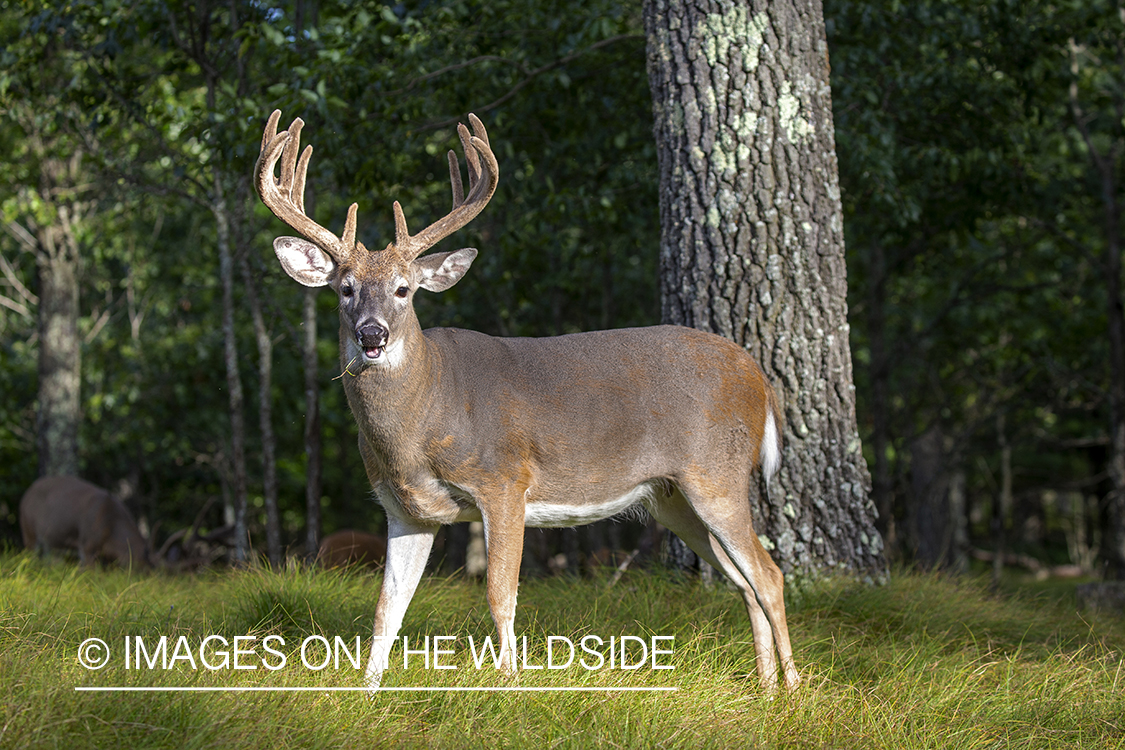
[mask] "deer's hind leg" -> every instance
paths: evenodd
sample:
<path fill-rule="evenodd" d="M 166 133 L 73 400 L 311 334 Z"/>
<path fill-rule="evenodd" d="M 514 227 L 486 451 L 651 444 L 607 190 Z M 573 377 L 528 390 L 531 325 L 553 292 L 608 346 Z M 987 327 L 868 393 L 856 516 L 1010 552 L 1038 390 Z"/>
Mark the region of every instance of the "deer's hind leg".
<path fill-rule="evenodd" d="M 702 497 L 703 487 L 686 482 L 686 490 L 680 487 L 652 508 L 657 520 L 675 533 L 698 555 L 724 573 L 740 591 L 751 622 L 759 677 L 765 690 L 776 693 L 778 657 L 783 671 L 786 688 L 791 691 L 798 686 L 800 679 L 793 662 L 783 599 L 783 575 L 761 544 L 752 527 L 748 496 L 744 488 L 724 497 L 740 499 L 729 502 L 719 502 L 721 497 Z"/>

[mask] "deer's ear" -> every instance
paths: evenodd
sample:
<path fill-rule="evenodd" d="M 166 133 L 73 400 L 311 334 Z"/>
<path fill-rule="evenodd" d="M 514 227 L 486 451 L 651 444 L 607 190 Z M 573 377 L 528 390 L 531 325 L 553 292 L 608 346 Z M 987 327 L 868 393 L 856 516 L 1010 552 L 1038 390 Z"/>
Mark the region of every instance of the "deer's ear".
<path fill-rule="evenodd" d="M 468 270 L 478 251 L 473 248 L 465 248 L 456 251 L 426 255 L 414 260 L 413 265 L 419 275 L 418 286 L 433 292 L 443 291 L 453 286 Z"/>
<path fill-rule="evenodd" d="M 274 250 L 283 268 L 289 276 L 303 285 L 310 287 L 318 287 L 327 285 L 336 265 L 332 258 L 314 244 L 304 239 L 292 237 L 277 237 L 274 242 Z"/>

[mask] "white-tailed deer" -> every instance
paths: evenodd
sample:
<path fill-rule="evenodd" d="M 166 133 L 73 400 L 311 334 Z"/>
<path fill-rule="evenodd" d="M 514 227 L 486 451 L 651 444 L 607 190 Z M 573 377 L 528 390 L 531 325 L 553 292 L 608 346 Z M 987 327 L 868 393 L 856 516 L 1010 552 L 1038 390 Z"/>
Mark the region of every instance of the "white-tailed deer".
<path fill-rule="evenodd" d="M 317 557 L 317 562 L 325 568 L 345 568 L 353 566 L 379 567 L 383 565 L 386 554 L 386 541 L 380 536 L 367 532 L 352 530 L 339 530 L 323 538 L 319 546 Z"/>
<path fill-rule="evenodd" d="M 471 129 L 457 127 L 468 164 L 469 192 L 464 195 L 456 155 L 449 151 L 453 211 L 416 235 L 409 234 L 400 204 L 394 203 L 395 241 L 378 253 L 356 241 L 356 204 L 351 205 L 340 238 L 305 215 L 303 193 L 311 146 L 298 156 L 301 119 L 279 134 L 276 110 L 266 125 L 255 175 L 258 194 L 275 215 L 307 239 L 277 237 L 273 245 L 285 272 L 305 286 L 330 286 L 339 296 L 341 365 L 344 389 L 358 425 L 360 452 L 370 481 L 389 518 L 387 562 L 375 615 L 373 648 L 366 672 L 367 685 L 377 688 L 440 524 L 483 520 L 487 550 L 487 599 L 502 645 L 501 669 L 510 674 L 516 669 L 515 609 L 524 527 L 567 527 L 605 519 L 640 504 L 739 587 L 751 620 L 760 679 L 766 690 L 777 690 L 778 656 L 788 690 L 799 684 L 786 623 L 782 575 L 752 529 L 749 495 L 752 471 L 759 464 L 768 478 L 780 463 L 778 412 L 774 395 L 760 368 L 740 347 L 720 337 L 688 328 L 669 326 L 584 333 L 547 338 L 497 338 L 462 329 L 421 329 L 411 302 L 418 288 L 440 293 L 463 277 L 478 252 L 470 248 L 418 256 L 475 218 L 495 192 L 499 170 L 483 124 L 470 114 Z M 273 173 L 280 158 L 280 179 Z"/>
<path fill-rule="evenodd" d="M 91 566 L 97 561 L 116 562 L 127 568 L 147 569 L 151 563 L 148 547 L 129 511 L 122 502 L 107 491 L 78 478 L 67 476 L 56 476 L 36 479 L 20 500 L 20 524 L 25 548 L 38 550 L 42 554 L 54 549 L 77 550 L 82 566 Z"/>

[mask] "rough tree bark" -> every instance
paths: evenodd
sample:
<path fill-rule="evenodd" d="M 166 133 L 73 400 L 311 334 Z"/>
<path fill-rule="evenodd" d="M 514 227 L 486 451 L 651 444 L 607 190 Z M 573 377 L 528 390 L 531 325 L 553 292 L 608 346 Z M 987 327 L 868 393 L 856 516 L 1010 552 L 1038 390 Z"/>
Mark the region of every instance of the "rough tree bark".
<path fill-rule="evenodd" d="M 827 47 L 820 0 L 785 0 L 781 2 L 720 2 L 716 0 L 646 0 L 644 11 L 660 173 L 662 319 L 715 332 L 743 345 L 763 367 L 783 402 L 783 465 L 767 496 L 758 489 L 751 498 L 759 533 L 784 570 L 809 572 L 843 569 L 881 578 L 886 568 L 855 418 L 847 311 L 842 219 L 828 78 Z"/>

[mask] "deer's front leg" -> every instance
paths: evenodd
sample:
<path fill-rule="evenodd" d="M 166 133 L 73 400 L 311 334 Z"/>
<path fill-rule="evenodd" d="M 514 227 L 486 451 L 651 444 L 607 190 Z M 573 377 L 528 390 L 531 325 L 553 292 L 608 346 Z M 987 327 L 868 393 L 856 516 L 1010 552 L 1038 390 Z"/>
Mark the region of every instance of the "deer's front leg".
<path fill-rule="evenodd" d="M 368 689 L 374 690 L 379 687 L 383 671 L 388 667 L 389 655 L 401 626 L 405 613 L 424 571 L 438 527 L 403 521 L 388 513 L 388 535 L 385 567 L 374 623 L 372 648 L 365 679 Z"/>
<path fill-rule="evenodd" d="M 484 514 L 485 536 L 487 559 L 487 596 L 490 609 L 499 636 L 502 652 L 500 668 L 505 675 L 511 677 L 516 675 L 517 658 L 516 639 L 514 627 L 518 583 L 524 537 L 524 512 L 522 503 L 514 503 Z"/>

